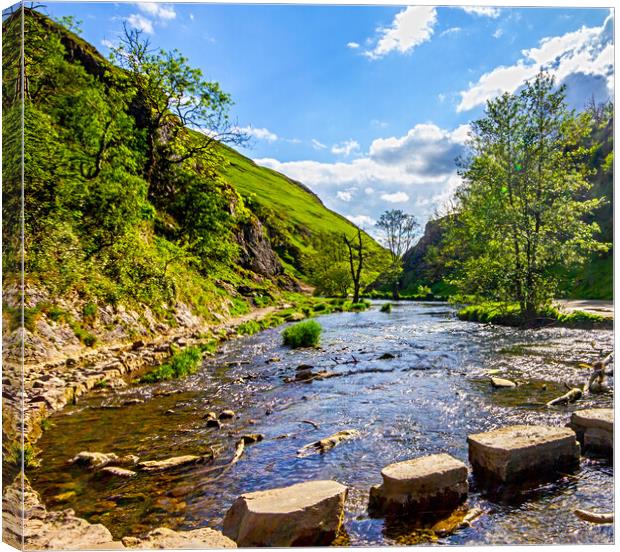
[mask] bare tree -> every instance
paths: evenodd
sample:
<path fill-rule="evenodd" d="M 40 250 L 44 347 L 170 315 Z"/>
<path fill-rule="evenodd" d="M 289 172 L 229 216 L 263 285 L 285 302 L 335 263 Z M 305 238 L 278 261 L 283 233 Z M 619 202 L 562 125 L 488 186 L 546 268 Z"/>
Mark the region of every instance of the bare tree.
<path fill-rule="evenodd" d="M 390 210 L 383 213 L 376 225 L 379 228 L 384 232 L 385 236 L 384 242 L 390 252 L 392 264 L 390 268 L 390 278 L 393 288 L 393 296 L 396 301 L 399 297 L 400 277 L 402 270 L 402 259 L 404 255 L 411 247 L 419 229 L 419 225 L 413 215 L 404 213 L 402 210 Z"/>
<path fill-rule="evenodd" d="M 364 247 L 361 230 L 358 226 L 356 237 L 350 238 L 345 234 L 343 234 L 343 239 L 348 251 L 349 263 L 352 281 L 353 281 L 353 303 L 359 303 L 362 272 L 364 267 L 365 262 L 369 256 L 369 252 Z"/>

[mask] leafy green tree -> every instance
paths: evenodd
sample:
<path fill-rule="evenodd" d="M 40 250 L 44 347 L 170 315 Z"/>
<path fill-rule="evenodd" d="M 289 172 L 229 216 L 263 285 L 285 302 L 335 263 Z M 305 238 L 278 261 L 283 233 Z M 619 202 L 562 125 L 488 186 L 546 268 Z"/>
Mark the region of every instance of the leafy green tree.
<path fill-rule="evenodd" d="M 139 30 L 129 29 L 125 26 L 124 36 L 118 46 L 112 49 L 111 58 L 126 71 L 131 85 L 137 92 L 134 106 L 140 113 L 138 119 L 146 131 L 146 159 L 144 167 L 144 176 L 151 186 L 150 197 L 171 197 L 175 195 L 174 182 L 168 178 L 169 169 L 193 160 L 195 169 L 202 170 L 217 142 L 239 144 L 246 138 L 229 120 L 229 109 L 232 104 L 230 95 L 222 91 L 218 83 L 205 80 L 200 69 L 192 68 L 178 50 L 168 51 L 152 49 L 148 39 L 143 39 Z"/>
<path fill-rule="evenodd" d="M 506 94 L 487 103 L 485 116 L 471 124 L 470 157 L 462 162 L 460 173 L 464 182 L 457 192 L 457 223 L 449 227 L 448 240 L 453 251 L 459 253 L 458 270 L 454 281 L 464 293 L 473 293 L 486 298 L 518 303 L 522 315 L 526 320 L 534 318 L 537 311 L 553 297 L 558 282 L 553 270 L 583 262 L 592 250 L 605 250 L 608 246 L 594 239 L 599 229 L 596 223 L 586 221 L 586 217 L 602 204 L 603 199 L 584 198 L 590 186 L 587 179 L 591 171 L 587 163 L 590 151 L 582 145 L 590 130 L 590 119 L 587 113 L 578 116 L 566 107 L 564 87 L 556 89 L 552 77 L 542 73 L 525 85 L 519 94 Z"/>
<path fill-rule="evenodd" d="M 384 234 L 384 243 L 387 247 L 389 251 L 391 259 L 391 263 L 389 267 L 382 276 L 382 280 L 387 283 L 392 287 L 392 293 L 395 300 L 399 300 L 400 284 L 400 280 L 402 273 L 402 263 L 403 255 L 409 250 L 418 231 L 419 225 L 413 215 L 404 213 L 403 211 L 394 209 L 383 213 L 376 225 Z"/>
<path fill-rule="evenodd" d="M 311 283 L 315 286 L 317 295 L 346 297 L 352 282 L 346 245 L 339 235 L 324 233 L 317 237 L 314 244 L 315 252 L 305 256 L 303 264 L 304 271 L 308 276 Z"/>

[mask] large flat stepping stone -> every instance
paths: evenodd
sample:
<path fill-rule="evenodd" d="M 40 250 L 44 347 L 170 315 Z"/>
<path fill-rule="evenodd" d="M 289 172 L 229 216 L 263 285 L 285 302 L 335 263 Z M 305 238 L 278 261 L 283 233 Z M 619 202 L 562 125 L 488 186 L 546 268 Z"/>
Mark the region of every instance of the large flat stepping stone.
<path fill-rule="evenodd" d="M 330 545 L 335 538 L 342 522 L 347 491 L 347 487 L 335 481 L 320 480 L 301 483 L 286 487 L 244 494 L 240 496 L 226 514 L 223 525 L 223 534 L 233 540 L 241 547 L 269 546 L 276 547 Z"/>
<path fill-rule="evenodd" d="M 161 527 L 151 531 L 144 538 L 130 537 L 126 537 L 121 540 L 126 548 L 147 549 L 202 549 L 225 548 L 236 548 L 236 544 L 231 540 L 218 531 L 208 528 L 204 528 L 187 531 L 175 531 L 165 527 Z"/>
<path fill-rule="evenodd" d="M 597 450 L 610 453 L 613 452 L 613 433 L 614 413 L 613 409 L 588 409 L 576 411 L 572 414 L 569 427 L 575 431 L 578 438 L 585 448 Z"/>
<path fill-rule="evenodd" d="M 465 500 L 468 490 L 468 470 L 465 464 L 449 455 L 441 453 L 413 459 L 389 465 L 382 469 L 383 484 L 372 488 L 370 494 L 369 508 L 372 514 L 397 513 L 409 515 L 439 513 L 449 511 Z"/>
<path fill-rule="evenodd" d="M 485 478 L 499 482 L 513 482 L 529 476 L 539 476 L 555 472 L 565 467 L 578 464 L 580 455 L 580 448 L 575 432 L 568 428 L 540 426 L 516 425 L 468 436 L 469 452 L 469 459 L 476 474 Z"/>

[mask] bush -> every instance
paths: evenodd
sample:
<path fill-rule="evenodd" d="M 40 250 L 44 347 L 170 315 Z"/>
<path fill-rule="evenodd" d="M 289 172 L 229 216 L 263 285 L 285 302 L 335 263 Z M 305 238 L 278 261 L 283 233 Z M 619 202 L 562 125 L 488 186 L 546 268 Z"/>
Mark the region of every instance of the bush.
<path fill-rule="evenodd" d="M 390 303 L 386 303 L 381 307 L 380 311 L 383 312 L 387 313 L 391 313 L 392 309 L 392 305 Z"/>
<path fill-rule="evenodd" d="M 348 308 L 348 310 L 357 312 L 367 310 L 369 306 L 370 305 L 366 302 L 360 302 L 356 303 L 351 303 Z"/>
<path fill-rule="evenodd" d="M 140 383 L 153 383 L 161 381 L 179 378 L 195 373 L 202 358 L 202 354 L 199 348 L 195 347 L 191 347 L 175 352 L 168 362 L 162 365 L 153 371 L 143 376 L 139 380 Z"/>
<path fill-rule="evenodd" d="M 284 345 L 288 345 L 292 348 L 307 347 L 314 347 L 318 345 L 320 336 L 322 329 L 319 323 L 311 319 L 310 321 L 302 322 L 286 328 L 282 333 Z"/>
<path fill-rule="evenodd" d="M 258 332 L 262 329 L 260 324 L 254 320 L 250 320 L 242 323 L 238 326 L 237 331 L 239 335 L 252 335 Z"/>

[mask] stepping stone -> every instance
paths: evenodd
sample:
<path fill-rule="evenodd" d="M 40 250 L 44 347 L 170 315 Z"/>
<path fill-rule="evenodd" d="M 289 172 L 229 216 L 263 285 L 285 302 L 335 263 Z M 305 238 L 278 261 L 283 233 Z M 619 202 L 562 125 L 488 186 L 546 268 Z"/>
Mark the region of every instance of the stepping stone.
<path fill-rule="evenodd" d="M 383 485 L 371 487 L 369 509 L 373 515 L 378 514 L 392 513 L 412 515 L 418 514 L 430 514 L 451 511 L 466 499 L 468 488 L 468 470 L 465 464 L 449 455 L 441 453 L 413 459 L 389 465 L 382 469 Z"/>
<path fill-rule="evenodd" d="M 239 547 L 253 547 L 264 546 L 279 547 L 328 545 L 332 543 L 340 528 L 344 515 L 344 505 L 348 488 L 335 481 L 319 480 L 297 484 L 287 487 L 244 494 L 240 496 L 226 514 L 223 525 L 223 534 L 233 540 Z"/>
<path fill-rule="evenodd" d="M 487 432 L 470 435 L 467 440 L 469 445 L 469 459 L 476 474 L 495 482 L 513 482 L 532 475 L 538 476 L 547 473 L 551 473 L 567 466 L 573 466 L 579 463 L 580 446 L 572 429 L 548 426 L 514 425 Z"/>
<path fill-rule="evenodd" d="M 588 409 L 574 412 L 571 417 L 569 427 L 575 431 L 580 442 L 587 448 L 604 452 L 613 453 L 613 433 L 614 413 L 613 409 Z"/>

